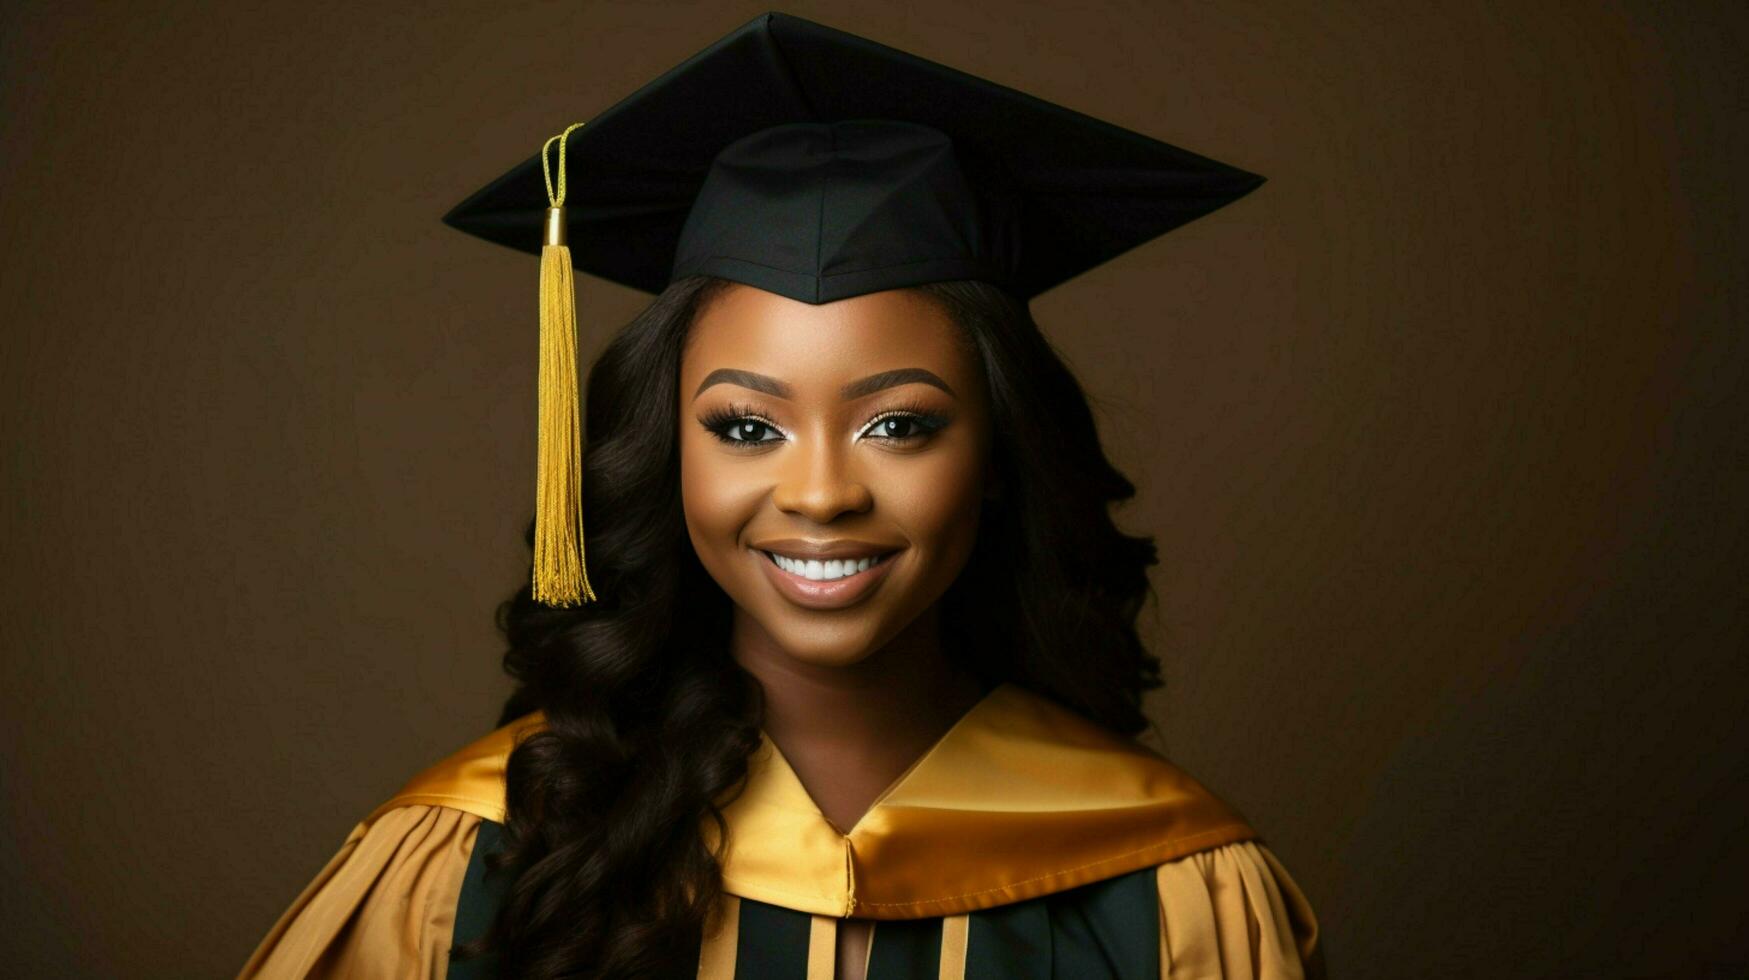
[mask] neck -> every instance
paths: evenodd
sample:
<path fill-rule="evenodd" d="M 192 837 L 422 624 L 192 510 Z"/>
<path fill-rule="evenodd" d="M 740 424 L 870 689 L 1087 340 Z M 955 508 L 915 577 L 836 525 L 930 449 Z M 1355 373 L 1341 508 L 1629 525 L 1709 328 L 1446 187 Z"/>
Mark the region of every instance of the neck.
<path fill-rule="evenodd" d="M 759 680 L 765 693 L 764 730 L 786 759 L 825 817 L 842 831 L 848 831 L 875 800 L 987 692 L 974 676 L 952 664 L 942 648 L 936 611 L 932 608 L 880 649 L 851 665 L 810 664 L 779 649 L 749 618 L 737 613 L 731 649 L 736 661 Z"/>

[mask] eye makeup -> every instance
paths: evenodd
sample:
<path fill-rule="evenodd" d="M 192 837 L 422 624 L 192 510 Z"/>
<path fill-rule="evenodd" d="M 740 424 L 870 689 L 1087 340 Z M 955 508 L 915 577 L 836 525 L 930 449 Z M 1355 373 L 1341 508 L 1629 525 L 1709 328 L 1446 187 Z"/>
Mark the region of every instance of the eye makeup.
<path fill-rule="evenodd" d="M 919 403 L 903 403 L 881 411 L 860 431 L 866 433 L 870 429 L 895 419 L 904 420 L 916 426 L 920 431 L 903 436 L 882 435 L 875 438 L 902 443 L 927 437 L 941 430 L 951 421 L 950 417 Z"/>
<path fill-rule="evenodd" d="M 737 403 L 700 414 L 698 422 L 719 441 L 732 446 L 742 447 L 780 440 L 734 438 L 729 434 L 736 429 L 751 425 L 762 426 L 772 431 L 782 433 L 776 424 L 753 409 Z"/>
<path fill-rule="evenodd" d="M 708 411 L 699 416 L 698 422 L 721 442 L 740 448 L 783 440 L 763 438 L 737 438 L 732 434 L 738 429 L 759 426 L 783 436 L 783 431 L 773 420 L 751 407 L 737 402 Z M 920 403 L 903 403 L 883 409 L 857 430 L 860 437 L 873 428 L 897 420 L 910 424 L 919 430 L 902 435 L 874 435 L 869 438 L 897 445 L 910 445 L 926 439 L 950 423 L 951 418 Z"/>

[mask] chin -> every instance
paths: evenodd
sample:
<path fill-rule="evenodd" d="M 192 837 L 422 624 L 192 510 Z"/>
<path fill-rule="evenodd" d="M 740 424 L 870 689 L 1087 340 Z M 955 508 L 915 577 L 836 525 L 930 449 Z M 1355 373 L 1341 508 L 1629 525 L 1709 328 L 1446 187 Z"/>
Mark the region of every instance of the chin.
<path fill-rule="evenodd" d="M 854 628 L 848 630 L 811 628 L 806 623 L 767 623 L 767 632 L 776 647 L 791 659 L 811 666 L 830 667 L 849 667 L 865 660 L 886 642 L 880 629 Z"/>

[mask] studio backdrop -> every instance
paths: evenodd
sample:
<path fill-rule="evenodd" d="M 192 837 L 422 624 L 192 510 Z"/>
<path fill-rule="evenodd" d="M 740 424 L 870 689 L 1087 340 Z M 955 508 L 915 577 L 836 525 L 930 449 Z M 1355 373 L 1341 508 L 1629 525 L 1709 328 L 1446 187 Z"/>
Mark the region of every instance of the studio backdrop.
<path fill-rule="evenodd" d="M 1095 400 L 1102 442 L 1140 490 L 1117 519 L 1160 547 L 1145 635 L 1168 680 L 1149 700 L 1155 745 L 1243 812 L 1292 870 L 1318 911 L 1333 977 L 1732 977 L 1744 971 L 1744 741 L 1745 261 L 1749 19 L 1740 3 L 1433 4 L 821 2 L 781 9 L 899 47 L 1269 177 L 1245 199 L 1035 298 L 1032 311 Z M 529 573 L 523 532 L 533 510 L 535 273 L 531 259 L 441 226 L 441 213 L 491 175 L 765 8 L 742 3 L 67 3 L 9 4 L 0 15 L 0 433 L 4 434 L 0 894 L 0 972 L 17 977 L 228 977 L 358 820 L 419 769 L 491 728 L 507 691 L 493 610 Z M 586 358 L 647 302 L 644 294 L 584 276 L 577 292 Z"/>

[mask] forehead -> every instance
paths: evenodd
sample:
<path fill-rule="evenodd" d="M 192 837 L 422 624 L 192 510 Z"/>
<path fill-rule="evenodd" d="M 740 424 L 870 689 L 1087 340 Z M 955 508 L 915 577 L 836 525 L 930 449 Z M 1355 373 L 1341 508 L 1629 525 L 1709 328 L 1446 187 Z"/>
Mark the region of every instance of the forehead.
<path fill-rule="evenodd" d="M 718 295 L 695 319 L 682 361 L 682 391 L 689 391 L 709 371 L 727 367 L 769 374 L 805 390 L 811 387 L 836 389 L 844 380 L 894 368 L 923 367 L 952 381 L 969 379 L 975 369 L 972 352 L 966 348 L 961 331 L 944 310 L 928 298 L 905 288 L 875 292 L 823 304 L 812 304 L 737 283 Z"/>

